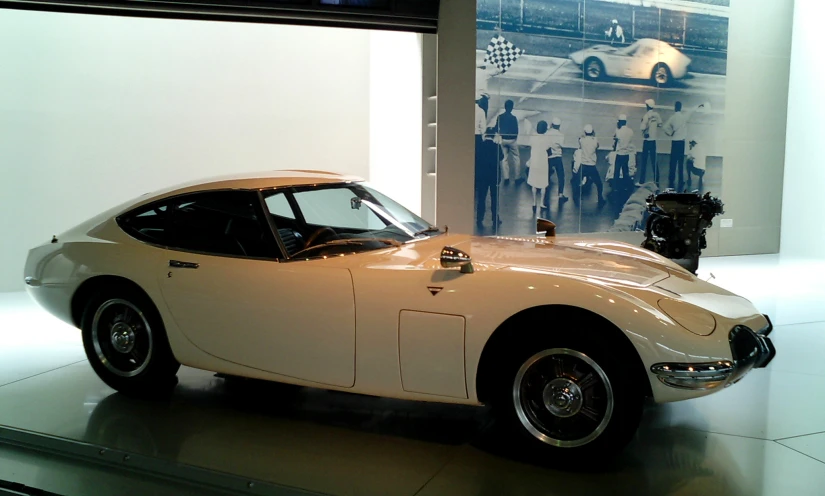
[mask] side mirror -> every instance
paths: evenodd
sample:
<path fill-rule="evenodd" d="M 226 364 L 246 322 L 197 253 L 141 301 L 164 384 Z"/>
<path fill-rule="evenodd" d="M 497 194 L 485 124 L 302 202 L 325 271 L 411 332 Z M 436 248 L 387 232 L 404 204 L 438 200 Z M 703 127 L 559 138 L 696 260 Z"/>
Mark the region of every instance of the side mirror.
<path fill-rule="evenodd" d="M 545 233 L 545 237 L 554 237 L 556 225 L 549 220 L 541 218 L 537 218 L 537 234 Z"/>
<path fill-rule="evenodd" d="M 446 246 L 441 250 L 440 261 L 443 268 L 451 268 L 460 267 L 460 273 L 473 273 L 472 259 L 468 254 L 456 248 Z"/>

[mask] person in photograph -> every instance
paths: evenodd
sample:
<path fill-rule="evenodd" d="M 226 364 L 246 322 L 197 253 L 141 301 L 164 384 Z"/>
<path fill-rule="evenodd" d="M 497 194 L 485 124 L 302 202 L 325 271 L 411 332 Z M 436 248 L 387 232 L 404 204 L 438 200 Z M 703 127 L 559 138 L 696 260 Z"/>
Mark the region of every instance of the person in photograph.
<path fill-rule="evenodd" d="M 579 138 L 578 160 L 580 165 L 578 173 L 574 178 L 573 182 L 574 188 L 574 200 L 577 204 L 581 193 L 577 195 L 576 191 L 580 189 L 584 181 L 588 182 L 595 185 L 597 189 L 598 197 L 597 203 L 600 208 L 606 203 L 603 193 L 603 184 L 596 166 L 597 162 L 597 151 L 599 147 L 598 141 L 595 135 L 595 131 L 592 125 L 588 124 L 583 127 L 584 135 Z"/>
<path fill-rule="evenodd" d="M 475 110 L 475 127 L 476 159 L 478 162 L 479 150 L 483 140 L 483 136 L 487 128 L 487 117 L 489 105 L 489 95 L 483 91 L 478 91 L 477 94 Z"/>
<path fill-rule="evenodd" d="M 490 78 L 494 75 L 492 72 L 493 69 L 489 66 L 485 65 L 477 65 L 476 68 L 476 75 L 475 79 L 477 91 L 485 93 L 488 93 L 488 86 Z"/>
<path fill-rule="evenodd" d="M 498 116 L 496 123 L 496 131 L 499 137 L 502 151 L 504 157 L 501 164 L 502 168 L 502 176 L 505 185 L 509 183 L 510 177 L 510 168 L 517 183 L 522 180 L 520 158 L 519 150 L 517 142 L 519 130 L 518 118 L 513 114 L 514 104 L 512 100 L 505 101 L 505 111 Z"/>
<path fill-rule="evenodd" d="M 663 126 L 660 114 L 654 110 L 655 102 L 653 99 L 647 99 L 645 103 L 647 109 L 641 121 L 641 130 L 644 139 L 641 157 L 640 170 L 638 178 L 638 185 L 645 183 L 647 178 L 646 174 L 648 158 L 652 168 L 654 182 L 659 185 L 659 170 L 657 162 L 657 148 L 656 141 L 658 137 L 658 128 Z"/>
<path fill-rule="evenodd" d="M 477 154 L 476 159 L 476 224 L 478 231 L 483 230 L 483 224 L 486 212 L 486 201 L 489 192 L 491 216 L 495 233 L 501 222 L 498 215 L 498 200 L 500 148 L 495 139 L 496 131 L 495 127 L 490 127 L 485 130 L 482 140 L 480 150 Z"/>
<path fill-rule="evenodd" d="M 548 207 L 544 201 L 546 188 L 549 186 L 549 159 L 548 155 L 551 145 L 549 138 L 547 134 L 548 128 L 547 122 L 542 120 L 537 123 L 536 130 L 537 134 L 530 138 L 531 157 L 528 163 L 529 169 L 527 180 L 528 185 L 532 188 L 533 198 L 533 212 L 535 215 L 538 209 L 547 209 Z"/>
<path fill-rule="evenodd" d="M 623 29 L 619 23 L 617 19 L 613 19 L 610 26 L 605 33 L 607 38 L 612 46 L 614 43 L 625 43 L 625 38 Z"/>
<path fill-rule="evenodd" d="M 686 152 L 687 179 L 688 189 L 692 188 L 692 176 L 698 176 L 698 184 L 697 188 L 700 192 L 703 191 L 703 179 L 706 169 L 706 155 L 703 146 L 695 140 L 691 140 L 689 143 L 689 148 Z"/>
<path fill-rule="evenodd" d="M 632 142 L 634 132 L 627 124 L 627 116 L 624 114 L 620 114 L 617 123 L 617 129 L 614 136 L 614 140 L 613 149 L 616 153 L 613 181 L 613 189 L 618 188 L 620 173 L 623 182 L 627 182 L 631 181 L 629 174 L 629 165 Z"/>
<path fill-rule="evenodd" d="M 548 173 L 548 185 L 550 181 L 550 176 L 555 171 L 558 183 L 558 203 L 561 204 L 567 202 L 569 198 L 564 195 L 565 177 L 564 166 L 562 156 L 563 152 L 564 134 L 560 131 L 561 123 L 561 119 L 557 117 L 552 118 L 551 128 L 547 134 L 550 145 L 550 149 Z"/>
<path fill-rule="evenodd" d="M 690 118 L 695 111 L 706 106 L 703 104 L 698 105 L 695 109 L 683 112 L 681 102 L 677 101 L 674 106 L 675 114 L 668 119 L 663 128 L 664 132 L 672 138 L 668 177 L 668 188 L 673 188 L 678 184 L 677 190 L 682 191 L 684 187 L 684 173 L 685 147 L 685 142 L 687 134 L 687 129 Z M 678 183 L 675 181 L 678 173 Z"/>
<path fill-rule="evenodd" d="M 475 196 L 477 204 L 477 225 L 481 228 L 486 208 L 486 200 L 488 192 L 491 188 L 488 171 L 486 169 L 486 161 L 488 160 L 484 146 L 484 137 L 487 127 L 487 114 L 489 102 L 489 95 L 483 91 L 478 91 L 476 96 L 475 115 L 475 182 Z"/>

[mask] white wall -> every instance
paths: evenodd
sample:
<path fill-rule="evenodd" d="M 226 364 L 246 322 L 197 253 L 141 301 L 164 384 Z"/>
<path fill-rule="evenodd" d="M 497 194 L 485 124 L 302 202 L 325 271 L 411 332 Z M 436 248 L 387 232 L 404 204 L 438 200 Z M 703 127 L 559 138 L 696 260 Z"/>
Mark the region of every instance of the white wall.
<path fill-rule="evenodd" d="M 733 219 L 733 228 L 713 228 L 709 233 L 707 255 L 730 255 L 775 253 L 779 250 L 783 171 L 785 152 L 784 138 L 788 96 L 788 79 L 790 63 L 794 0 L 731 0 L 726 83 L 725 122 L 723 134 L 724 165 L 721 198 L 725 204 L 725 213 L 713 223 L 718 227 L 721 218 Z"/>
<path fill-rule="evenodd" d="M 150 191 L 192 179 L 235 172 L 292 168 L 323 169 L 387 181 L 386 166 L 402 177 L 420 177 L 420 159 L 411 172 L 413 158 L 393 162 L 386 148 L 370 141 L 371 75 L 369 31 L 277 25 L 127 18 L 0 10 L 0 239 L 0 291 L 22 289 L 22 266 L 28 249 L 103 210 Z M 402 86 L 394 101 L 404 102 L 404 91 L 412 92 L 411 101 L 419 102 L 421 92 L 401 84 L 411 74 L 396 62 L 396 73 L 385 72 L 377 82 L 387 86 Z M 411 56 L 417 34 L 394 34 L 393 42 Z M 404 129 L 415 117 L 414 109 L 396 106 L 394 116 Z M 420 210 L 420 178 L 415 200 L 404 202 Z M 420 109 L 418 105 L 416 149 L 420 153 Z M 381 62 L 390 54 L 385 48 L 372 59 Z M 383 106 L 389 102 L 383 92 L 376 97 Z M 420 59 L 410 64 L 420 71 Z"/>
<path fill-rule="evenodd" d="M 825 225 L 823 218 L 822 190 L 825 185 L 825 168 L 822 164 L 825 157 L 825 153 L 820 140 L 825 132 L 825 122 L 821 119 L 825 112 L 825 69 L 820 61 L 822 2 L 818 0 L 796 0 L 793 24 L 785 163 L 785 172 L 782 208 L 782 229 L 780 255 L 787 256 L 825 258 Z"/>

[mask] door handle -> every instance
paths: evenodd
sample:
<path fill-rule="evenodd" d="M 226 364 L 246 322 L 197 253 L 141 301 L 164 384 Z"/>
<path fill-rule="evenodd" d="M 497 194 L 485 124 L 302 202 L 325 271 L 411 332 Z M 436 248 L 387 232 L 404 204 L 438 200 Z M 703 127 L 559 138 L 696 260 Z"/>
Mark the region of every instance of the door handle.
<path fill-rule="evenodd" d="M 179 268 L 183 268 L 196 269 L 200 266 L 198 263 L 178 261 L 179 260 L 169 260 L 169 267 Z"/>

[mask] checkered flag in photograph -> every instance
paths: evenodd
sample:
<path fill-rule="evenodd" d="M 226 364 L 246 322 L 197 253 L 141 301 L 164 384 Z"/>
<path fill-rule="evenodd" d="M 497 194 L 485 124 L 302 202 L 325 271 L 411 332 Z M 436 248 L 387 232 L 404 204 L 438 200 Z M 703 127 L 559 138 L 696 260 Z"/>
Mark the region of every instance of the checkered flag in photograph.
<path fill-rule="evenodd" d="M 506 72 L 512 65 L 524 52 L 522 49 L 518 48 L 512 43 L 508 41 L 502 36 L 499 35 L 492 38 L 487 48 L 484 64 L 491 63 L 496 66 L 501 73 Z"/>

